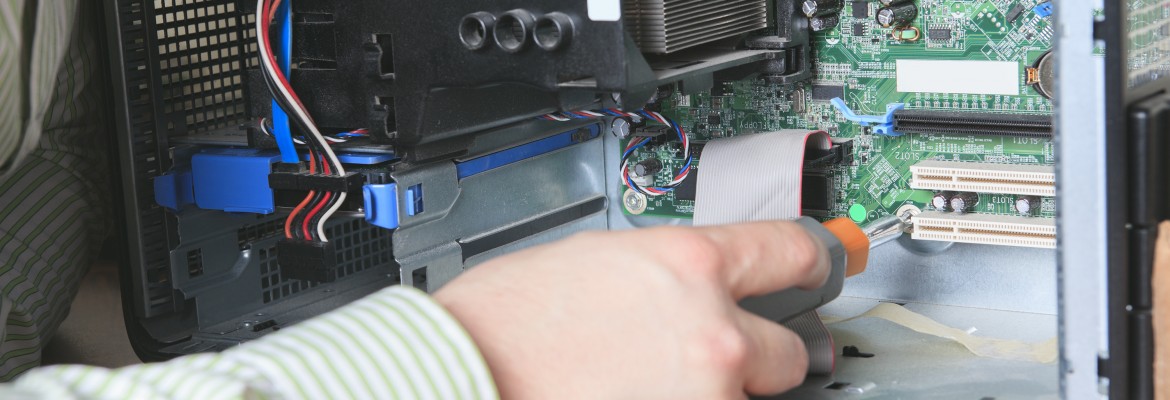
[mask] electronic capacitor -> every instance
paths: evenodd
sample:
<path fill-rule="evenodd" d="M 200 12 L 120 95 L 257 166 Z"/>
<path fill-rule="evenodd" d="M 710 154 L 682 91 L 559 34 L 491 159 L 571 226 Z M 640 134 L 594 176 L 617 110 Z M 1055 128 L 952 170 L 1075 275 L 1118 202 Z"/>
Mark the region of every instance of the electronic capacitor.
<path fill-rule="evenodd" d="M 1016 199 L 1015 206 L 1017 213 L 1024 216 L 1033 216 L 1041 208 L 1041 199 L 1036 196 L 1020 196 Z"/>
<path fill-rule="evenodd" d="M 949 204 L 951 209 L 955 212 L 960 213 L 965 213 L 974 211 L 979 199 L 977 193 L 964 192 L 960 192 L 951 197 Z"/>
<path fill-rule="evenodd" d="M 639 162 L 633 166 L 632 172 L 635 177 L 652 177 L 660 171 L 662 170 L 663 166 L 662 162 L 656 158 L 651 158 Z"/>
<path fill-rule="evenodd" d="M 823 17 L 839 13 L 842 9 L 844 4 L 842 0 L 805 0 L 802 4 L 802 12 L 808 17 Z"/>
<path fill-rule="evenodd" d="M 916 6 L 912 3 L 906 3 L 904 4 L 896 4 L 884 7 L 878 10 L 876 17 L 876 21 L 883 27 L 899 27 L 911 24 L 917 16 L 918 10 Z"/>
<path fill-rule="evenodd" d="M 937 192 L 933 197 L 931 203 L 935 210 L 942 212 L 949 211 L 949 203 L 952 195 L 948 192 Z"/>
<path fill-rule="evenodd" d="M 812 17 L 809 21 L 811 31 L 817 32 L 826 31 L 835 28 L 839 22 L 839 17 L 836 15 L 830 15 L 822 17 Z"/>

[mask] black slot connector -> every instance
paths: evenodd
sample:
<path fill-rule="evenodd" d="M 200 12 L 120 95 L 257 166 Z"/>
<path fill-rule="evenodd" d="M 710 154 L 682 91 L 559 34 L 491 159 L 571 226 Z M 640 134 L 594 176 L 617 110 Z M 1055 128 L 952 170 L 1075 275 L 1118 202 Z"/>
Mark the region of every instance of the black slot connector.
<path fill-rule="evenodd" d="M 285 239 L 277 242 L 277 257 L 281 272 L 285 278 L 316 282 L 330 283 L 336 280 L 338 276 L 337 271 L 338 267 L 335 249 L 332 242 L 315 242 L 291 239 Z"/>
<path fill-rule="evenodd" d="M 360 190 L 366 179 L 365 174 L 350 172 L 343 176 L 331 176 L 315 174 L 280 172 L 275 172 L 269 175 L 269 184 L 271 188 L 278 190 L 293 190 L 304 191 L 313 190 L 337 192 L 348 192 Z"/>
<path fill-rule="evenodd" d="M 959 112 L 914 110 L 901 110 L 894 113 L 894 131 L 905 133 L 944 134 L 969 134 L 999 136 L 1052 138 L 1053 134 L 1053 122 L 1051 116 L 992 113 Z"/>

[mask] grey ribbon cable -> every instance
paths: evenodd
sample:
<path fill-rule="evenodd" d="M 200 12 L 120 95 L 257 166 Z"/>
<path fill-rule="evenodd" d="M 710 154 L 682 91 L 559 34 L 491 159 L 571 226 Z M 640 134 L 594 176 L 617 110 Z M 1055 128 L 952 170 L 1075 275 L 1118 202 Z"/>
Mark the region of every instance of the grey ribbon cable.
<path fill-rule="evenodd" d="M 714 140 L 706 144 L 700 159 L 694 215 L 694 225 L 699 226 L 770 220 L 792 220 L 801 217 L 801 186 L 805 152 L 810 149 L 827 150 L 832 146 L 830 138 L 824 131 L 786 130 L 769 133 L 738 136 L 731 138 Z M 809 354 L 809 373 L 816 375 L 832 374 L 835 351 L 829 332 L 815 312 L 808 312 L 783 324 L 798 334 L 805 343 Z"/>

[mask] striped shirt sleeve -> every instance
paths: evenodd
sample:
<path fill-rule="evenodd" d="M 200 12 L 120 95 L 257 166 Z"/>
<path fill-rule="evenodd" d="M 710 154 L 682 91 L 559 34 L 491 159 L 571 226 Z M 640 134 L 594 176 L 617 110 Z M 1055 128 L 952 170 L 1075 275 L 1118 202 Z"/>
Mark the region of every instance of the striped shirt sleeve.
<path fill-rule="evenodd" d="M 59 72 L 63 66 L 77 19 L 77 7 L 82 2 L 75 0 L 45 0 L 33 2 L 17 0 L 0 0 L 0 174 L 17 164 L 34 149 L 38 146 L 43 130 L 43 123 L 48 118 Z"/>
<path fill-rule="evenodd" d="M 163 363 L 138 365 L 114 370 L 84 366 L 53 366 L 32 370 L 13 383 L 0 387 L 0 398 L 58 399 L 63 398 L 90 399 L 234 399 L 257 398 L 301 399 L 349 398 L 356 399 L 388 398 L 395 399 L 497 399 L 498 395 L 486 364 L 470 337 L 454 318 L 423 293 L 412 288 L 396 287 L 386 289 L 327 314 L 220 353 L 187 356 Z"/>

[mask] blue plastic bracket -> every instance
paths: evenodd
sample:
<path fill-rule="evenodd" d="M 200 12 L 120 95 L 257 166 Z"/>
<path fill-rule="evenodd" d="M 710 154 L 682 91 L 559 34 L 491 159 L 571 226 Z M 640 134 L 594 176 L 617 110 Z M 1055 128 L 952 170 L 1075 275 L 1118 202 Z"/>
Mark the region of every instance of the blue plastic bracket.
<path fill-rule="evenodd" d="M 363 186 L 364 206 L 366 215 L 365 218 L 370 224 L 387 229 L 396 229 L 399 225 L 398 200 L 397 185 L 393 183 L 387 184 L 370 184 Z"/>
<path fill-rule="evenodd" d="M 280 68 L 286 77 L 291 78 L 292 36 L 292 23 L 291 0 L 281 2 L 277 10 L 278 26 L 280 37 L 274 55 Z M 298 163 L 299 159 L 292 136 L 288 114 L 273 100 L 272 108 L 273 134 L 281 154 L 281 161 L 285 163 Z"/>
<path fill-rule="evenodd" d="M 1048 17 L 1052 15 L 1053 11 L 1053 5 L 1051 1 L 1047 1 L 1049 2 L 1044 2 L 1037 5 L 1032 9 L 1034 13 L 1041 17 Z"/>
<path fill-rule="evenodd" d="M 184 207 L 195 203 L 193 177 L 192 172 L 189 167 L 158 176 L 154 179 L 155 197 L 157 203 L 162 206 L 176 212 L 180 210 Z"/>
<path fill-rule="evenodd" d="M 894 113 L 905 108 L 905 103 L 895 103 L 887 105 L 887 113 L 883 116 L 877 116 L 857 115 L 847 106 L 843 99 L 839 98 L 833 98 L 830 103 L 840 111 L 847 120 L 857 123 L 865 127 L 873 127 L 873 133 L 888 136 L 901 136 L 902 133 L 894 131 Z"/>

